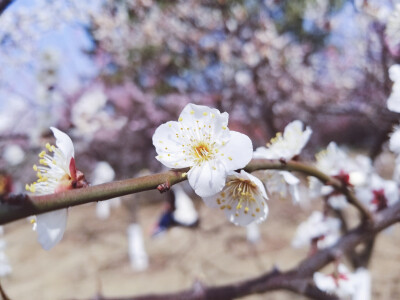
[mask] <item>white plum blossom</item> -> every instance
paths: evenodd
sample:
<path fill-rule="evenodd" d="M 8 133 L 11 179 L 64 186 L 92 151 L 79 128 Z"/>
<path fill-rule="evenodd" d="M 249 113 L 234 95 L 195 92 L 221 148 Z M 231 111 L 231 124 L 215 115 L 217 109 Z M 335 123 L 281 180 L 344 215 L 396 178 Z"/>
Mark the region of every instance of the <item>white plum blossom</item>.
<path fill-rule="evenodd" d="M 260 223 L 266 219 L 268 212 L 268 208 L 266 201 L 268 198 L 263 184 L 258 178 L 242 170 L 240 173 L 234 172 L 229 173 L 226 182 L 226 184 L 222 191 L 210 197 L 202 197 L 208 207 L 219 208 L 224 211 L 227 218 L 236 225 L 246 226 L 253 222 Z"/>
<path fill-rule="evenodd" d="M 339 264 L 337 270 L 333 273 L 328 275 L 318 272 L 314 273 L 313 279 L 317 287 L 321 290 L 327 293 L 337 295 L 341 299 L 350 297 L 354 295 L 356 291 L 358 280 L 357 275 L 353 273 L 350 273 L 346 266 L 342 264 Z"/>
<path fill-rule="evenodd" d="M 400 113 L 400 65 L 396 64 L 392 65 L 389 69 L 389 76 L 390 78 L 393 82 L 392 90 L 391 94 L 387 100 L 387 108 L 391 111 L 398 113 Z"/>
<path fill-rule="evenodd" d="M 40 195 L 50 194 L 59 192 L 74 188 L 72 183 L 77 182 L 84 177 L 76 169 L 74 157 L 74 147 L 72 141 L 68 135 L 54 127 L 50 127 L 56 139 L 56 146 L 47 143 L 46 147 L 50 154 L 43 150 L 39 155 L 40 159 L 40 166 L 34 165 L 33 168 L 37 173 L 38 181 L 26 186 L 26 189 L 31 192 Z M 33 219 L 34 227 L 38 234 L 38 241 L 45 250 L 49 250 L 62 239 L 66 227 L 67 219 L 67 209 L 62 209 L 38 215 Z"/>
<path fill-rule="evenodd" d="M 340 221 L 335 218 L 324 216 L 320 211 L 314 211 L 310 217 L 306 221 L 301 223 L 297 229 L 294 239 L 292 241 L 292 246 L 296 248 L 307 246 L 315 246 L 319 249 L 325 248 L 330 246 L 334 244 L 339 239 L 340 235 Z"/>
<path fill-rule="evenodd" d="M 97 131 L 101 129 L 106 130 L 119 130 L 126 124 L 127 120 L 125 117 L 116 117 L 111 115 L 106 109 L 107 97 L 102 88 L 96 87 L 85 92 L 79 99 L 77 103 L 73 106 L 71 114 L 72 123 L 73 123 L 76 129 L 75 131 L 78 135 L 82 135 L 86 139 L 91 139 Z"/>
<path fill-rule="evenodd" d="M 299 190 L 299 186 L 300 180 L 290 172 L 286 171 L 278 171 L 268 170 L 264 172 L 263 179 L 266 184 L 267 190 L 270 194 L 276 194 L 283 199 L 286 199 L 287 196 L 290 195 L 294 203 L 298 203 L 300 200 Z"/>
<path fill-rule="evenodd" d="M 363 155 L 358 155 L 351 159 L 344 150 L 337 146 L 336 142 L 331 142 L 328 146 L 326 150 L 320 151 L 316 156 L 316 167 L 323 172 L 340 180 L 343 184 L 355 186 L 364 184 L 372 170 L 372 164 L 370 159 Z M 339 193 L 335 193 L 333 186 L 324 185 L 317 179 L 313 177 L 309 177 L 310 189 L 310 195 L 314 197 L 323 196 L 328 196 L 328 202 L 334 209 L 343 209 L 348 205 L 345 196 Z"/>
<path fill-rule="evenodd" d="M 390 206 L 397 202 L 399 199 L 399 190 L 396 182 L 392 180 L 386 180 L 382 178 L 376 174 L 372 174 L 369 179 L 366 185 L 361 187 L 356 188 L 356 196 L 362 201 L 369 206 L 372 211 L 376 211 L 381 210 Z"/>
<path fill-rule="evenodd" d="M 159 126 L 156 130 L 153 136 L 153 145 L 155 146 L 157 153 L 156 159 L 169 168 L 182 168 L 191 167 L 187 174 L 189 183 L 199 196 L 204 197 L 213 195 L 221 191 L 224 186 L 227 174 L 231 171 L 245 167 L 252 158 L 252 143 L 248 136 L 228 129 L 228 112 L 220 113 L 219 110 L 200 105 L 188 104 L 181 113 L 178 122 L 174 121 L 170 121 Z"/>
<path fill-rule="evenodd" d="M 266 147 L 261 147 L 257 148 L 253 155 L 254 158 L 267 159 L 282 159 L 289 160 L 300 154 L 301 151 L 308 141 L 313 131 L 308 126 L 303 132 L 303 123 L 299 119 L 288 124 L 285 128 L 283 134 L 279 133 L 274 137 Z M 294 202 L 299 202 L 300 200 L 298 186 L 300 180 L 288 171 L 266 171 L 266 178 L 265 182 L 269 191 L 272 193 L 278 192 L 284 198 L 289 192 Z"/>
<path fill-rule="evenodd" d="M 287 125 L 284 130 L 283 134 L 279 132 L 267 145 L 267 147 L 258 147 L 254 153 L 254 158 L 271 159 L 282 159 L 289 160 L 298 155 L 307 143 L 312 133 L 311 128 L 307 127 L 303 132 L 303 124 L 300 120 L 295 120 Z"/>

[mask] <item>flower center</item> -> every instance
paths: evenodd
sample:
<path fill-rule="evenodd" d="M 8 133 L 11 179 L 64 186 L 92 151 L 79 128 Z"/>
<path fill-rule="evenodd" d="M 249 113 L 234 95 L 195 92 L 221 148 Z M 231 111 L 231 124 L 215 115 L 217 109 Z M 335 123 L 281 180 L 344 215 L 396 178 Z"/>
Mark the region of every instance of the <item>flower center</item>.
<path fill-rule="evenodd" d="M 256 200 L 255 195 L 257 192 L 257 185 L 251 181 L 242 178 L 238 178 L 227 183 L 229 187 L 228 192 L 233 200 L 237 202 L 236 209 L 238 211 L 244 207 L 244 213 L 247 214 L 251 210 L 252 217 L 255 217 L 255 213 L 260 213 L 260 203 Z M 255 205 L 255 207 L 252 206 Z M 238 212 L 237 215 L 238 217 Z"/>
<path fill-rule="evenodd" d="M 210 160 L 212 157 L 212 150 L 209 144 L 205 142 L 202 141 L 192 147 L 194 157 L 197 162 L 201 162 Z"/>

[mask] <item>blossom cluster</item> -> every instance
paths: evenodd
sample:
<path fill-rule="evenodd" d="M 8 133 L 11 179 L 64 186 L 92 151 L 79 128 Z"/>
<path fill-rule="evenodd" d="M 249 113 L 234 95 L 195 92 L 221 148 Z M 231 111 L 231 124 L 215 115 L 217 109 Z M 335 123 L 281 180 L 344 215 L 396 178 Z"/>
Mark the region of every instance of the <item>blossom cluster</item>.
<path fill-rule="evenodd" d="M 156 158 L 167 167 L 174 168 L 190 168 L 187 174 L 189 183 L 197 195 L 202 197 L 207 206 L 223 210 L 227 218 L 235 224 L 245 226 L 254 222 L 258 223 L 266 219 L 268 212 L 267 200 L 268 196 L 264 185 L 260 178 L 248 173 L 243 169 L 253 158 L 290 160 L 299 155 L 311 135 L 311 129 L 307 128 L 303 132 L 303 124 L 299 121 L 294 121 L 287 126 L 282 134 L 280 133 L 268 143 L 266 147 L 260 147 L 254 153 L 251 140 L 244 134 L 229 130 L 228 125 L 228 113 L 204 106 L 192 104 L 188 104 L 183 110 L 177 121 L 170 121 L 158 127 L 153 137 L 153 143 L 158 154 Z M 300 180 L 289 172 L 284 171 L 269 172 L 264 174 L 261 179 L 271 176 L 283 178 L 283 188 L 287 185 L 295 201 L 300 201 L 297 186 Z M 270 187 L 270 191 L 282 191 L 282 184 Z M 267 184 L 273 180 L 266 180 Z"/>

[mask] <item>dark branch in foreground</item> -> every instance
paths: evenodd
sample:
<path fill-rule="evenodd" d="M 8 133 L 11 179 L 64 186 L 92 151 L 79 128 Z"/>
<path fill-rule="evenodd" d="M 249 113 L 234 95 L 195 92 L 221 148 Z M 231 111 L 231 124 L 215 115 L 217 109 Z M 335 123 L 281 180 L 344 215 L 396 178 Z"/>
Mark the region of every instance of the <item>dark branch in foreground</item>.
<path fill-rule="evenodd" d="M 325 293 L 321 291 L 313 284 L 312 277 L 314 273 L 336 259 L 342 256 L 355 248 L 358 244 L 372 240 L 376 234 L 395 223 L 400 222 L 400 201 L 394 205 L 375 215 L 374 222 L 367 225 L 363 224 L 347 233 L 333 246 L 327 249 L 321 250 L 312 256 L 304 260 L 295 268 L 285 272 L 274 270 L 255 278 L 221 286 L 213 287 L 208 287 L 196 282 L 192 289 L 170 294 L 153 294 L 140 296 L 126 297 L 106 297 L 98 296 L 91 300 L 170 300 L 174 299 L 197 300 L 213 299 L 217 300 L 238 298 L 253 294 L 261 294 L 269 291 L 278 290 L 288 290 L 308 297 L 314 299 L 337 299 L 337 297 Z"/>
<path fill-rule="evenodd" d="M 0 0 L 0 16 L 13 1 L 14 3 L 14 0 Z"/>
<path fill-rule="evenodd" d="M 117 181 L 89 187 L 61 192 L 60 193 L 38 196 L 33 195 L 29 196 L 24 194 L 5 197 L 0 199 L 0 225 L 30 216 L 60 209 L 92 202 L 100 201 L 148 190 L 156 189 L 159 185 L 167 183 L 171 186 L 187 179 L 186 173 L 187 169 L 183 170 L 172 170 L 167 172 L 135 178 Z M 315 177 L 325 184 L 329 184 L 339 191 L 346 195 L 348 201 L 356 207 L 366 220 L 372 220 L 372 215 L 364 205 L 358 201 L 347 187 L 344 187 L 340 181 L 327 175 L 313 167 L 297 162 L 292 161 L 284 162 L 278 162 L 266 160 L 252 160 L 244 169 L 249 172 L 257 170 L 268 170 L 266 169 L 296 171 Z"/>

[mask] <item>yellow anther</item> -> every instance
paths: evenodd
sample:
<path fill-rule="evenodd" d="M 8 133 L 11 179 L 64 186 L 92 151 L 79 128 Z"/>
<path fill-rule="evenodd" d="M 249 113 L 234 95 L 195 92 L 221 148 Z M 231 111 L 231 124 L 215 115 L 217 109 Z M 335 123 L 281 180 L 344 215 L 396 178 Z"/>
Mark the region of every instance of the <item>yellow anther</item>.
<path fill-rule="evenodd" d="M 162 144 L 163 142 L 164 141 L 160 140 L 159 143 Z"/>
<path fill-rule="evenodd" d="M 241 203 L 240 205 L 239 203 L 236 207 L 237 210 L 240 210 L 242 207 Z"/>
<path fill-rule="evenodd" d="M 30 221 L 31 224 L 35 224 L 36 223 L 36 219 L 35 218 L 31 218 Z"/>
<path fill-rule="evenodd" d="M 183 118 L 181 117 L 179 117 L 178 121 L 181 122 L 183 121 Z"/>
<path fill-rule="evenodd" d="M 33 166 L 33 170 L 36 171 L 38 170 L 37 165 L 35 163 Z"/>
<path fill-rule="evenodd" d="M 246 215 L 248 213 L 249 209 L 249 207 L 245 207 L 244 212 Z"/>
<path fill-rule="evenodd" d="M 236 212 L 235 215 L 237 217 L 240 215 Z"/>
<path fill-rule="evenodd" d="M 229 205 L 226 206 L 228 210 L 231 210 L 233 208 Z"/>
<path fill-rule="evenodd" d="M 212 167 L 213 170 L 217 170 L 215 166 Z"/>
<path fill-rule="evenodd" d="M 221 195 L 223 197 L 227 196 L 226 195 L 225 192 L 221 192 L 220 196 Z"/>
<path fill-rule="evenodd" d="M 172 127 L 172 124 L 168 124 L 169 127 Z"/>
<path fill-rule="evenodd" d="M 46 153 L 44 150 L 37 155 L 41 158 L 43 158 L 46 154 Z"/>
<path fill-rule="evenodd" d="M 256 210 L 257 214 L 258 213 L 260 212 L 260 208 L 257 207 Z"/>
<path fill-rule="evenodd" d="M 40 159 L 39 162 L 41 164 L 47 166 L 48 165 L 45 159 Z"/>
<path fill-rule="evenodd" d="M 219 204 L 220 206 L 221 202 L 219 198 L 218 197 L 216 200 L 217 204 Z"/>
<path fill-rule="evenodd" d="M 181 176 L 182 178 L 187 176 L 187 173 L 185 172 L 184 173 L 183 172 Z"/>
<path fill-rule="evenodd" d="M 225 130 L 228 128 L 226 126 L 222 126 L 222 129 Z"/>
<path fill-rule="evenodd" d="M 37 176 L 38 178 L 42 178 L 42 174 L 39 172 L 37 172 Z"/>
<path fill-rule="evenodd" d="M 33 183 L 30 187 L 30 191 L 33 193 L 35 193 L 36 189 L 35 190 L 35 186 Z"/>
<path fill-rule="evenodd" d="M 226 206 L 224 205 L 223 205 L 219 208 L 222 210 L 224 210 Z"/>
<path fill-rule="evenodd" d="M 25 186 L 25 189 L 28 191 L 30 191 L 30 187 L 27 183 Z"/>
<path fill-rule="evenodd" d="M 52 162 L 54 165 L 57 165 L 57 163 L 55 159 L 53 159 Z"/>
<path fill-rule="evenodd" d="M 48 149 L 51 153 L 53 151 L 53 147 L 48 143 L 47 142 L 45 146 L 47 150 Z"/>
<path fill-rule="evenodd" d="M 194 114 L 194 110 L 191 110 L 190 113 L 192 116 Z"/>
<path fill-rule="evenodd" d="M 206 116 L 209 114 L 207 112 L 203 112 L 203 115 Z"/>
<path fill-rule="evenodd" d="M 212 112 L 211 117 L 214 118 L 215 116 L 214 112 L 213 114 Z"/>
<path fill-rule="evenodd" d="M 255 214 L 253 212 L 252 217 L 255 217 Z"/>
<path fill-rule="evenodd" d="M 232 157 L 228 157 L 228 159 L 232 161 L 233 160 Z"/>

